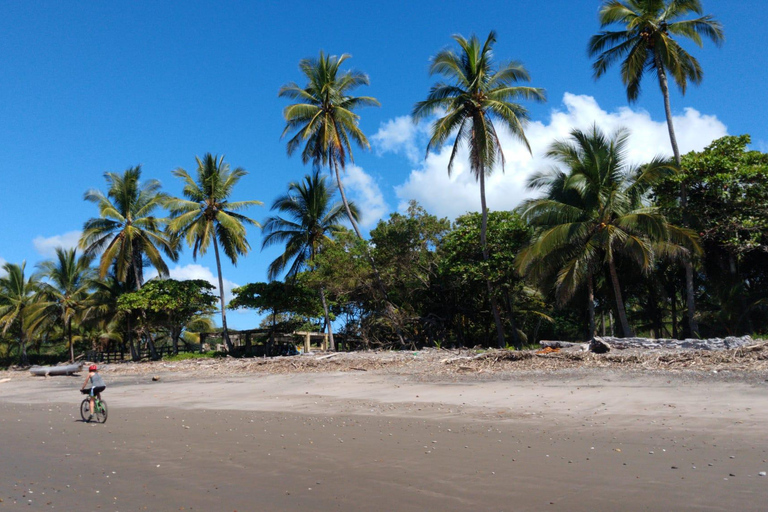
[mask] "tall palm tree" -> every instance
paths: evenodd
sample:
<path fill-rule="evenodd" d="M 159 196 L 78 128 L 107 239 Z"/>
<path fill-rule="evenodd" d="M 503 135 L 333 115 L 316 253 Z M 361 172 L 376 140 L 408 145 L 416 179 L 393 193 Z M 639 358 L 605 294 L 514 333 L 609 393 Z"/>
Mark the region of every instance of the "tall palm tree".
<path fill-rule="evenodd" d="M 78 256 L 76 249 L 70 249 L 56 248 L 56 260 L 48 260 L 41 262 L 38 266 L 41 277 L 48 280 L 41 283 L 40 292 L 42 298 L 40 315 L 41 319 L 45 318 L 61 320 L 67 334 L 70 356 L 70 361 L 74 363 L 74 348 L 72 330 L 72 323 L 86 309 L 96 273 L 90 266 L 94 256 L 84 255 Z"/>
<path fill-rule="evenodd" d="M 367 106 L 381 106 L 375 98 L 367 96 L 351 96 L 351 92 L 363 85 L 370 85 L 368 76 L 356 70 L 341 71 L 341 66 L 351 55 L 345 54 L 338 56 L 325 54 L 321 51 L 318 59 L 310 58 L 301 60 L 298 66 L 308 81 L 304 89 L 291 81 L 280 88 L 278 95 L 296 101 L 284 109 L 283 113 L 286 123 L 282 137 L 292 132 L 296 132 L 287 142 L 287 151 L 290 156 L 300 148 L 303 163 L 312 162 L 314 167 L 327 166 L 335 177 L 348 218 L 358 238 L 363 238 L 357 222 L 357 216 L 352 212 L 340 175 L 345 169 L 347 161 L 354 162 L 352 147 L 353 142 L 365 150 L 371 148 L 367 138 L 359 127 L 359 116 L 353 110 Z M 367 251 L 366 256 L 372 268 L 377 284 L 386 304 L 386 314 L 394 325 L 401 345 L 406 344 L 387 291 L 371 254 Z"/>
<path fill-rule="evenodd" d="M 569 140 L 553 142 L 546 155 L 566 168 L 567 173 L 556 167 L 534 174 L 529 181 L 529 189 L 545 189 L 543 198 L 525 200 L 517 209 L 537 231 L 530 245 L 518 254 L 517 267 L 538 281 L 550 273 L 556 273 L 555 288 L 559 301 L 564 302 L 571 298 L 580 285 L 587 285 L 591 337 L 595 333 L 593 276 L 605 265 L 608 271 L 624 336 L 633 336 L 625 311 L 616 264 L 617 255 L 622 254 L 645 271 L 650 270 L 656 254 L 662 252 L 669 254 L 685 252 L 683 245 L 696 248 L 692 232 L 670 225 L 658 208 L 647 205 L 646 196 L 651 185 L 675 171 L 664 159 L 656 158 L 639 168 L 627 165 L 626 150 L 629 132 L 623 128 L 609 137 L 594 125 L 590 131 L 572 130 Z"/>
<path fill-rule="evenodd" d="M 302 270 L 311 265 L 324 242 L 330 240 L 330 235 L 343 229 L 340 223 L 346 215 L 344 204 L 331 203 L 333 191 L 328 188 L 325 182 L 326 178 L 319 175 L 319 170 L 315 169 L 311 175 L 307 175 L 302 182 L 290 182 L 288 189 L 288 193 L 277 198 L 272 205 L 272 210 L 276 210 L 286 215 L 287 219 L 280 216 L 269 217 L 264 224 L 263 231 L 265 235 L 262 245 L 263 248 L 280 243 L 285 243 L 285 251 L 270 264 L 267 275 L 271 281 L 290 265 L 287 275 L 293 278 Z M 324 311 L 325 321 L 328 330 L 330 350 L 335 350 L 335 343 L 324 288 L 320 287 L 320 296 Z M 351 202 L 348 206 L 353 218 L 357 218 L 357 207 Z"/>
<path fill-rule="evenodd" d="M 600 24 L 603 29 L 615 24 L 622 25 L 622 30 L 611 31 L 604 30 L 590 38 L 588 49 L 589 55 L 597 58 L 593 65 L 595 79 L 602 76 L 612 64 L 621 61 L 621 77 L 627 91 L 627 97 L 630 103 L 637 101 L 641 91 L 641 80 L 646 72 L 656 73 L 663 98 L 669 135 L 675 160 L 679 168 L 681 163 L 672 117 L 669 94 L 668 76 L 672 77 L 683 95 L 686 91 L 688 82 L 698 85 L 704 76 L 697 60 L 679 45 L 674 37 L 685 37 L 701 47 L 703 35 L 719 46 L 725 41 L 722 25 L 710 15 L 704 15 L 700 0 L 605 0 L 599 12 Z M 698 326 L 695 317 L 695 307 L 692 262 L 684 259 L 689 328 L 693 336 L 698 335 Z M 687 199 L 685 187 L 681 184 L 680 197 L 685 222 Z M 698 16 L 691 19 L 680 19 L 691 14 Z"/>
<path fill-rule="evenodd" d="M 282 136 L 296 132 L 287 142 L 287 151 L 290 156 L 303 146 L 301 153 L 303 163 L 311 162 L 315 167 L 328 166 L 335 177 L 347 215 L 358 237 L 363 238 L 348 201 L 341 178 L 347 161 L 353 162 L 352 141 L 364 149 L 369 149 L 370 145 L 365 135 L 359 127 L 359 116 L 353 110 L 367 106 L 381 106 L 374 97 L 349 95 L 358 87 L 369 84 L 368 76 L 356 70 L 341 71 L 340 67 L 351 55 L 345 54 L 338 56 L 325 54 L 321 51 L 318 59 L 310 58 L 300 60 L 299 67 L 308 82 L 304 88 L 292 82 L 283 85 L 278 92 L 278 96 L 296 101 L 284 109 L 283 113 L 286 123 Z"/>
<path fill-rule="evenodd" d="M 442 75 L 448 82 L 439 82 L 432 87 L 427 99 L 416 104 L 413 111 L 414 122 L 422 119 L 438 111 L 446 113 L 432 124 L 432 135 L 426 151 L 439 149 L 454 133 L 455 137 L 447 172 L 451 174 L 455 157 L 462 142 L 468 145 L 471 171 L 479 183 L 482 209 L 481 242 L 484 261 L 489 259 L 486 237 L 488 214 L 485 191 L 485 181 L 499 162 L 504 169 L 505 159 L 494 122 L 500 123 L 530 151 L 530 147 L 524 132 L 524 126 L 529 118 L 527 110 L 515 101 L 522 99 L 538 101 L 545 101 L 544 89 L 516 85 L 517 83 L 530 81 L 530 77 L 524 66 L 516 61 L 496 66 L 493 60 L 492 48 L 497 39 L 493 30 L 482 45 L 475 35 L 467 39 L 459 35 L 453 36 L 460 48 L 458 55 L 453 49 L 444 49 L 431 59 L 430 74 Z M 496 325 L 499 346 L 504 347 L 504 331 L 490 280 L 486 280 Z"/>
<path fill-rule="evenodd" d="M 258 222 L 238 212 L 252 206 L 261 205 L 260 201 L 253 200 L 234 202 L 229 200 L 234 188 L 248 172 L 239 167 L 231 171 L 229 163 L 224 162 L 224 156 L 216 156 L 208 153 L 202 158 L 196 157 L 197 166 L 195 179 L 181 167 L 173 171 L 173 175 L 181 179 L 184 183 L 183 194 L 186 199 L 178 198 L 168 198 L 166 202 L 172 217 L 169 227 L 171 233 L 185 238 L 188 245 L 193 248 L 193 258 L 204 255 L 212 243 L 215 254 L 219 286 L 223 336 L 228 351 L 232 352 L 233 346 L 228 335 L 225 309 L 223 281 L 219 245 L 233 265 L 237 264 L 238 256 L 248 254 L 250 246 L 246 238 L 246 225 L 261 227 Z"/>
<path fill-rule="evenodd" d="M 39 286 L 39 280 L 37 275 L 25 276 L 26 263 L 22 261 L 22 265 L 6 263 L 2 266 L 4 273 L 0 278 L 0 332 L 4 335 L 10 332 L 15 333 L 18 337 L 20 361 L 22 365 L 28 365 L 26 347 L 31 338 L 28 317 L 29 309 L 35 302 Z"/>
<path fill-rule="evenodd" d="M 166 219 L 154 217 L 153 212 L 162 206 L 165 196 L 160 191 L 160 182 L 156 180 L 140 183 L 141 167 L 137 166 L 120 173 L 104 173 L 109 187 L 106 195 L 101 191 L 93 189 L 85 192 L 84 199 L 97 205 L 100 217 L 89 219 L 85 224 L 79 244 L 88 256 L 100 253 L 99 275 L 102 280 L 113 266 L 117 280 L 124 282 L 131 281 L 136 291 L 142 286 L 144 260 L 145 256 L 163 277 L 168 275 L 168 267 L 160 252 L 175 262 L 179 258 L 171 239 L 163 229 Z"/>

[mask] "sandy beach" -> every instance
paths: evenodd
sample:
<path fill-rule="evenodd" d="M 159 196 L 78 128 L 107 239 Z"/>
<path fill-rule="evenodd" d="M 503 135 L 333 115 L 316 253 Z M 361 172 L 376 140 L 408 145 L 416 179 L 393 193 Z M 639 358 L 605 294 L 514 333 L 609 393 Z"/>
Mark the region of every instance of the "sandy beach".
<path fill-rule="evenodd" d="M 764 373 L 644 372 L 607 368 L 507 372 L 468 377 L 459 375 L 433 376 L 375 370 L 271 373 L 218 370 L 204 373 L 192 367 L 155 363 L 148 365 L 103 367 L 111 416 L 105 425 L 82 423 L 78 410 L 82 377 L 32 377 L 23 372 L 0 372 L 0 510 L 211 511 L 245 511 L 342 510 L 401 511 L 654 510 L 763 511 L 768 508 L 768 452 L 768 376 Z"/>

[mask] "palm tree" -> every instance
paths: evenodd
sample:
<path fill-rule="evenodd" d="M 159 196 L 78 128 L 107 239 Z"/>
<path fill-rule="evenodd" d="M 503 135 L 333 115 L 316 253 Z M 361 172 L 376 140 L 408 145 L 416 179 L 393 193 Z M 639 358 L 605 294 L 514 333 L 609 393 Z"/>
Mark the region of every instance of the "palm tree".
<path fill-rule="evenodd" d="M 501 145 L 493 121 L 499 122 L 530 151 L 530 147 L 524 133 L 524 126 L 529 117 L 526 108 L 513 101 L 521 99 L 545 101 L 543 89 L 516 85 L 531 80 L 523 65 L 517 62 L 506 63 L 497 68 L 493 60 L 492 46 L 496 41 L 496 34 L 492 31 L 482 45 L 475 35 L 468 39 L 458 35 L 453 36 L 462 51 L 458 54 L 451 49 L 443 50 L 431 59 L 430 74 L 442 75 L 448 82 L 439 82 L 432 87 L 427 99 L 416 104 L 413 111 L 414 121 L 418 121 L 438 111 L 445 112 L 444 116 L 436 120 L 432 126 L 432 135 L 426 151 L 439 149 L 451 136 L 456 134 L 447 170 L 450 177 L 455 157 L 461 144 L 466 143 L 469 149 L 470 169 L 480 185 L 482 214 L 481 243 L 484 261 L 489 259 L 486 238 L 488 212 L 485 193 L 485 180 L 493 171 L 496 163 L 501 163 L 503 171 L 505 161 Z M 486 280 L 496 325 L 499 346 L 504 347 L 504 332 L 490 280 Z"/>
<path fill-rule="evenodd" d="M 341 71 L 340 67 L 351 55 L 345 54 L 340 56 L 326 55 L 321 51 L 318 59 L 302 59 L 298 66 L 307 79 L 307 85 L 303 88 L 292 82 L 283 85 L 277 95 L 297 101 L 285 108 L 283 112 L 286 123 L 282 136 L 295 131 L 295 135 L 287 142 L 287 151 L 290 156 L 303 145 L 301 155 L 303 163 L 311 162 L 315 167 L 328 166 L 335 177 L 347 215 L 358 237 L 362 236 L 346 196 L 341 177 L 347 161 L 353 162 L 352 141 L 364 149 L 369 149 L 370 145 L 366 137 L 359 127 L 359 116 L 354 112 L 355 108 L 381 105 L 375 98 L 367 96 L 350 96 L 353 90 L 363 85 L 370 85 L 368 76 L 358 71 Z"/>
<path fill-rule="evenodd" d="M 76 249 L 70 249 L 56 248 L 56 260 L 49 260 L 42 262 L 38 265 L 42 277 L 50 282 L 41 282 L 40 291 L 42 299 L 40 317 L 61 320 L 67 334 L 70 356 L 70 361 L 74 363 L 74 348 L 72 332 L 72 323 L 86 308 L 96 274 L 90 265 L 94 257 L 87 255 L 82 255 L 78 257 Z"/>
<path fill-rule="evenodd" d="M 675 37 L 685 37 L 701 47 L 703 35 L 719 46 L 724 40 L 722 25 L 710 15 L 704 15 L 700 0 L 605 0 L 598 14 L 602 29 L 615 24 L 623 25 L 623 30 L 612 31 L 604 30 L 590 38 L 588 49 L 589 55 L 597 58 L 593 65 L 595 79 L 602 76 L 612 64 L 621 61 L 621 77 L 627 91 L 627 98 L 631 104 L 638 100 L 641 90 L 641 80 L 646 72 L 656 73 L 663 98 L 667 125 L 675 161 L 680 168 L 681 160 L 674 129 L 669 95 L 668 76 L 672 77 L 683 95 L 686 91 L 688 82 L 698 85 L 704 76 L 697 60 L 680 46 Z M 692 262 L 684 259 L 689 328 L 693 336 L 698 336 L 698 326 L 695 317 L 695 307 Z M 681 184 L 680 197 L 685 221 L 687 198 L 685 187 Z M 691 14 L 699 15 L 692 19 L 680 19 Z"/>
<path fill-rule="evenodd" d="M 607 265 L 623 336 L 633 336 L 625 311 L 615 259 L 621 254 L 637 264 L 644 271 L 650 270 L 656 254 L 680 254 L 686 251 L 683 244 L 696 249 L 693 233 L 669 224 L 658 208 L 647 205 L 645 200 L 650 186 L 675 171 L 663 158 L 656 158 L 641 167 L 630 167 L 625 159 L 629 132 L 622 128 L 609 138 L 595 126 L 589 131 L 573 130 L 569 140 L 553 142 L 546 155 L 565 166 L 567 173 L 556 167 L 534 174 L 529 181 L 529 189 L 545 189 L 544 197 L 525 201 L 517 208 L 537 231 L 530 245 L 519 254 L 516 265 L 536 281 L 556 272 L 555 289 L 560 303 L 569 300 L 580 285 L 586 284 L 590 317 L 590 334 L 595 335 L 593 277 L 603 265 Z"/>
<path fill-rule="evenodd" d="M 26 346 L 31 337 L 28 317 L 29 309 L 35 303 L 39 285 L 38 275 L 25 276 L 26 263 L 22 261 L 21 265 L 6 263 L 2 266 L 4 273 L 0 278 L 0 322 L 1 334 L 6 335 L 9 331 L 14 332 L 18 337 L 20 359 L 21 365 L 28 365 Z"/>
<path fill-rule="evenodd" d="M 285 243 L 285 251 L 269 265 L 268 276 L 271 281 L 290 265 L 287 275 L 294 278 L 299 272 L 312 264 L 323 243 L 331 239 L 329 235 L 342 229 L 340 223 L 346 215 L 344 204 L 339 203 L 331 204 L 332 192 L 326 185 L 324 177 L 319 177 L 319 170 L 315 169 L 311 175 L 306 175 L 302 183 L 294 182 L 289 184 L 288 193 L 276 199 L 271 208 L 287 215 L 288 219 L 278 216 L 269 217 L 264 224 L 263 248 L 280 243 Z M 329 350 L 335 350 L 335 346 L 325 293 L 325 288 L 320 286 L 320 295 L 329 336 Z M 356 220 L 358 212 L 355 205 L 351 202 L 349 209 Z"/>
<path fill-rule="evenodd" d="M 347 161 L 354 162 L 352 142 L 364 149 L 369 149 L 370 145 L 365 135 L 359 127 L 359 116 L 353 110 L 367 106 L 381 106 L 374 97 L 349 95 L 358 87 L 369 84 L 368 76 L 358 71 L 341 71 L 340 67 L 351 55 L 345 54 L 338 56 L 325 54 L 321 51 L 318 59 L 302 59 L 298 66 L 307 79 L 307 85 L 303 88 L 292 82 L 286 84 L 279 89 L 278 96 L 297 101 L 285 108 L 283 112 L 286 123 L 282 137 L 292 132 L 296 132 L 287 144 L 287 151 L 290 156 L 303 145 L 301 155 L 303 163 L 312 162 L 314 167 L 328 166 L 335 177 L 348 218 L 358 238 L 363 239 L 357 220 L 347 199 L 341 176 Z M 386 315 L 393 323 L 401 344 L 405 346 L 405 341 L 388 294 L 371 254 L 366 252 L 367 259 L 371 265 L 377 284 L 386 304 Z"/>
<path fill-rule="evenodd" d="M 123 174 L 111 173 L 104 173 L 109 187 L 107 194 L 97 190 L 90 190 L 85 193 L 84 199 L 97 204 L 99 211 L 99 217 L 90 219 L 85 223 L 79 245 L 88 256 L 100 253 L 99 275 L 102 280 L 113 266 L 117 280 L 124 282 L 131 281 L 136 291 L 143 285 L 143 275 L 144 257 L 148 258 L 161 276 L 168 276 L 168 268 L 160 252 L 164 252 L 173 262 L 179 258 L 172 241 L 163 230 L 165 220 L 152 215 L 155 210 L 161 206 L 166 196 L 159 192 L 161 184 L 156 179 L 140 184 L 141 170 L 140 166 L 127 169 Z"/>
<path fill-rule="evenodd" d="M 234 348 L 228 335 L 224 299 L 224 292 L 219 245 L 233 265 L 237 264 L 238 256 L 248 254 L 250 246 L 246 238 L 246 225 L 261 227 L 259 223 L 237 212 L 262 203 L 255 200 L 229 202 L 233 189 L 247 172 L 239 167 L 231 171 L 229 164 L 224 162 L 224 156 L 217 156 L 207 153 L 202 159 L 196 157 L 197 167 L 195 180 L 182 168 L 175 169 L 172 174 L 184 181 L 183 194 L 186 199 L 178 198 L 168 198 L 166 202 L 172 217 L 169 227 L 171 233 L 185 238 L 188 245 L 193 248 L 193 258 L 204 255 L 212 243 L 215 252 L 220 298 L 223 335 L 227 350 L 231 352 Z"/>

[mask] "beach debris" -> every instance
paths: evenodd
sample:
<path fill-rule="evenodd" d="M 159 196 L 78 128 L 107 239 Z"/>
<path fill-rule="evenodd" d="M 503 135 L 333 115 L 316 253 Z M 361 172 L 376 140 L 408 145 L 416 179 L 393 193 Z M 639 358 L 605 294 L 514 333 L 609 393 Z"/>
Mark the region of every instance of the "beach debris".
<path fill-rule="evenodd" d="M 152 381 L 155 382 L 160 381 L 160 377 L 161 376 L 155 375 L 152 377 Z"/>
<path fill-rule="evenodd" d="M 768 372 L 768 341 L 761 341 L 754 345 L 724 350 L 662 349 L 618 349 L 614 347 L 608 352 L 600 354 L 580 350 L 582 345 L 563 346 L 559 351 L 519 350 L 492 349 L 488 350 L 423 348 L 416 359 L 410 352 L 374 350 L 335 353 L 323 359 L 314 357 L 298 358 L 210 358 L 175 361 L 173 365 L 150 361 L 118 363 L 110 366 L 110 373 L 116 375 L 142 375 L 149 379 L 154 376 L 160 379 L 158 372 L 171 373 L 191 373 L 200 378 L 225 373 L 235 375 L 309 373 L 362 371 L 408 375 L 428 379 L 452 376 L 456 378 L 473 379 L 478 375 L 518 371 L 556 371 L 570 369 L 604 368 L 621 370 L 670 371 L 679 373 L 690 371 L 729 376 L 749 372 Z"/>
<path fill-rule="evenodd" d="M 611 345 L 599 337 L 595 337 L 590 343 L 589 348 L 591 352 L 598 354 L 603 354 L 609 352 L 611 349 Z"/>

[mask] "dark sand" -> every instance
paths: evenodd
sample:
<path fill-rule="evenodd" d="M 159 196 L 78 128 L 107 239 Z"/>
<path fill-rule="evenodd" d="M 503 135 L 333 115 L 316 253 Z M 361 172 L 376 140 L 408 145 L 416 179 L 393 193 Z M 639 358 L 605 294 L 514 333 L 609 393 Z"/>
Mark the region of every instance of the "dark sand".
<path fill-rule="evenodd" d="M 768 384 L 763 379 L 731 382 L 593 371 L 582 374 L 531 375 L 477 382 L 415 382 L 404 376 L 346 373 L 243 376 L 198 380 L 189 375 L 164 375 L 154 384 L 146 376 L 128 377 L 106 373 L 110 418 L 104 425 L 82 423 L 78 413 L 80 377 L 30 378 L 17 373 L 2 373 L 11 380 L 0 385 L 0 510 L 209 511 L 526 511 L 530 510 L 575 511 L 768 511 L 768 479 L 758 474 L 768 470 Z"/>

